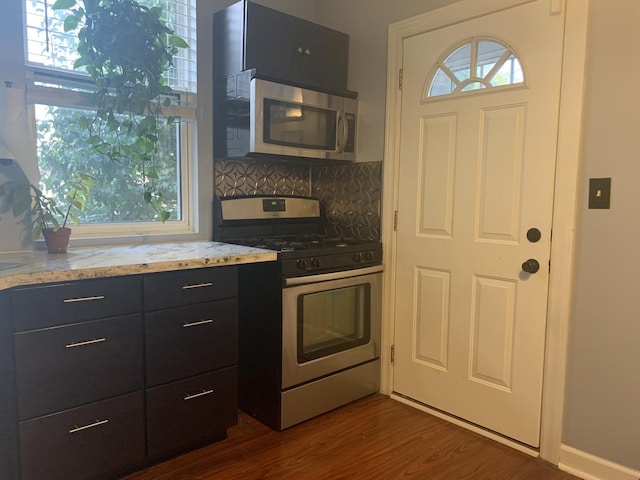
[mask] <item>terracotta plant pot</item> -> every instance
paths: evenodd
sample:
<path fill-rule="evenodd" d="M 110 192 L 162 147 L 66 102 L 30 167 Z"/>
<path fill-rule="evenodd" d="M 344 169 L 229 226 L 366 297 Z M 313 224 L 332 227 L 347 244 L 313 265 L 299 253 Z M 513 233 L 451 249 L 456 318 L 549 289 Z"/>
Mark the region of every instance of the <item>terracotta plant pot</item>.
<path fill-rule="evenodd" d="M 46 228 L 43 230 L 43 234 L 48 253 L 66 253 L 67 251 L 71 229 L 65 227 L 55 231 L 51 228 Z"/>

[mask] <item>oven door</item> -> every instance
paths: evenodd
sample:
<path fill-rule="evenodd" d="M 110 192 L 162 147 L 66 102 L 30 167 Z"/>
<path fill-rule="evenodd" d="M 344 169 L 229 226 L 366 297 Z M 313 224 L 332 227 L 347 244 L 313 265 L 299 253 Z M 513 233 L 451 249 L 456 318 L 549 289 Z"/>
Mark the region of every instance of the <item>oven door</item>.
<path fill-rule="evenodd" d="M 381 295 L 382 265 L 362 269 L 286 279 L 283 294 L 282 374 L 282 388 L 286 389 L 348 368 L 378 358 L 380 353 Z"/>

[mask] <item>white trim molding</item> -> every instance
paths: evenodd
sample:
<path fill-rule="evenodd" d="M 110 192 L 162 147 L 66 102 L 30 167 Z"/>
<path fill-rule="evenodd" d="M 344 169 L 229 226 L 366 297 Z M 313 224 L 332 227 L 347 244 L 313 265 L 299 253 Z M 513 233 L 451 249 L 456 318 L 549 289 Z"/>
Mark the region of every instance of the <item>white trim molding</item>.
<path fill-rule="evenodd" d="M 571 306 L 575 241 L 575 221 L 577 210 L 577 184 L 580 155 L 586 49 L 588 0 L 555 0 L 550 3 L 550 13 L 558 14 L 557 9 L 566 8 L 565 25 L 564 52 L 559 120 L 551 261 L 552 268 L 550 277 L 540 447 L 539 453 L 542 458 L 557 465 L 560 453 L 566 373 L 568 330 Z M 388 354 L 394 342 L 395 280 L 395 261 L 397 248 L 393 220 L 398 202 L 399 145 L 401 109 L 400 72 L 402 68 L 403 43 L 406 38 L 467 20 L 538 0 L 461 0 L 453 4 L 390 25 L 388 33 L 387 92 L 383 190 L 385 194 L 382 213 L 382 240 L 385 246 L 385 269 L 383 283 L 383 366 L 381 392 L 388 394 L 393 391 L 393 368 Z"/>
<path fill-rule="evenodd" d="M 631 469 L 588 453 L 579 450 L 564 444 L 560 446 L 560 452 L 558 465 L 559 469 L 583 479 L 588 480 L 638 480 L 640 477 L 640 471 Z"/>

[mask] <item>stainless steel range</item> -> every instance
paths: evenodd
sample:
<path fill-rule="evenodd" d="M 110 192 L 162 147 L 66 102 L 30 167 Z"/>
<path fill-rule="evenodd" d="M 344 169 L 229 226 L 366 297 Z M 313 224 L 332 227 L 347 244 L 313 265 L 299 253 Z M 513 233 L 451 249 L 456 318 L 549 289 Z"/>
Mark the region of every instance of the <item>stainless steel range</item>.
<path fill-rule="evenodd" d="M 248 265 L 240 274 L 239 325 L 239 407 L 276 430 L 281 430 L 379 390 L 382 256 L 381 243 L 326 236 L 320 202 L 314 198 L 286 196 L 216 198 L 214 210 L 214 240 L 269 249 L 278 251 L 278 262 Z"/>

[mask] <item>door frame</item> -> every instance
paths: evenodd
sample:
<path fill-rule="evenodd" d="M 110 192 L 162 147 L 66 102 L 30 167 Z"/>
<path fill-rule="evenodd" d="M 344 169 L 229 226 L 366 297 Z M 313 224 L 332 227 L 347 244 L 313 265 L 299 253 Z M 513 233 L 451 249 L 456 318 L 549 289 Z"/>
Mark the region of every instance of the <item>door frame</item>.
<path fill-rule="evenodd" d="M 588 10 L 589 0 L 547 0 L 551 14 L 565 11 L 564 53 L 563 57 L 554 192 L 551 250 L 551 263 L 553 267 L 550 273 L 542 405 L 541 435 L 539 452 L 528 448 L 523 449 L 519 444 L 463 422 L 456 422 L 477 432 L 557 465 L 559 461 L 565 393 L 568 330 L 571 311 L 576 216 L 584 87 Z M 388 46 L 384 170 L 382 214 L 382 240 L 385 246 L 383 288 L 382 360 L 381 391 L 401 401 L 403 397 L 393 396 L 393 368 L 391 362 L 391 347 L 394 343 L 395 317 L 395 276 L 397 243 L 394 228 L 394 217 L 398 207 L 401 100 L 400 83 L 403 53 L 403 40 L 409 37 L 509 8 L 539 0 L 461 0 L 453 4 L 390 25 L 388 31 Z M 428 408 L 422 408 L 431 413 L 439 413 Z"/>

